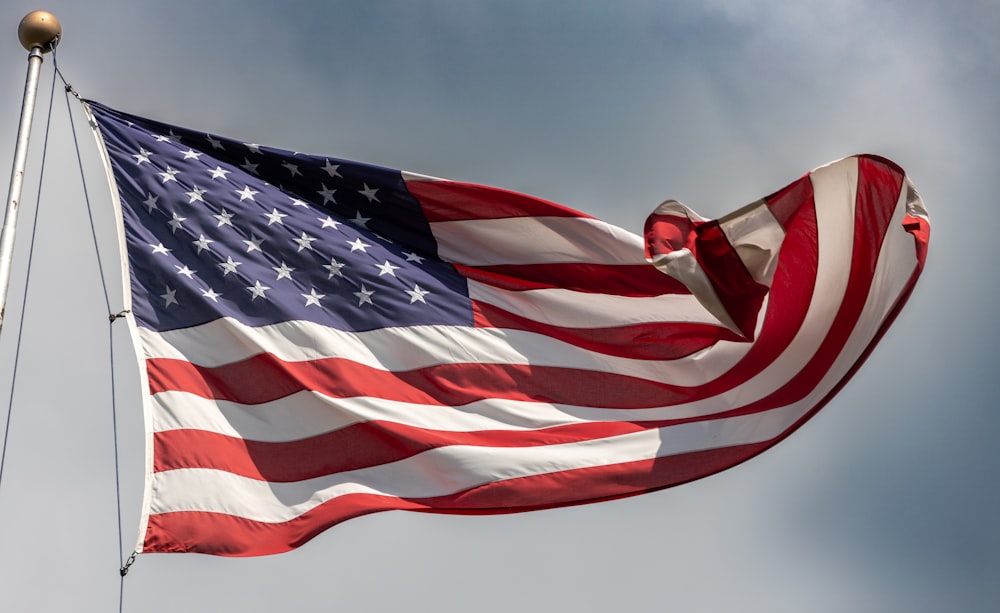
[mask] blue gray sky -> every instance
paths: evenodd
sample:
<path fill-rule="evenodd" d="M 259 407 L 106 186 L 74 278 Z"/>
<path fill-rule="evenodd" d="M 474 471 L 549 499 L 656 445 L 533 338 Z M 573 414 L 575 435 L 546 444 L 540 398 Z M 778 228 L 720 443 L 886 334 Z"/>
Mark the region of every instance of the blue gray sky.
<path fill-rule="evenodd" d="M 50 9 L 64 24 L 58 66 L 81 95 L 136 114 L 270 145 L 513 189 L 552 199 L 639 233 L 646 215 L 665 198 L 676 198 L 706 216 L 719 216 L 777 189 L 814 167 L 857 152 L 884 154 L 907 169 L 929 208 L 933 228 L 928 266 L 908 306 L 859 374 L 818 416 L 776 448 L 728 472 L 678 488 L 621 501 L 510 516 L 456 517 L 391 512 L 348 521 L 291 553 L 255 559 L 160 554 L 141 556 L 124 583 L 125 612 L 322 610 L 551 611 L 994 611 L 1000 608 L 1000 333 L 993 320 L 1000 304 L 992 251 L 997 190 L 990 188 L 999 156 L 1000 5 L 984 0 L 926 2 L 522 1 L 253 1 L 89 2 L 8 0 L 0 9 L 9 37 L 1 46 L 0 152 L 11 161 L 27 61 L 14 33 L 23 14 Z M 110 326 L 63 94 L 57 89 L 40 198 L 39 182 L 53 60 L 46 57 L 0 353 L 0 397 L 14 399 L 0 498 L 0 609 L 14 611 L 109 611 L 117 606 L 119 555 L 111 378 L 114 374 L 124 549 L 135 543 L 141 493 L 143 445 L 137 373 L 125 327 Z M 77 104 L 73 108 L 111 309 L 120 308 L 120 270 L 106 183 Z"/>

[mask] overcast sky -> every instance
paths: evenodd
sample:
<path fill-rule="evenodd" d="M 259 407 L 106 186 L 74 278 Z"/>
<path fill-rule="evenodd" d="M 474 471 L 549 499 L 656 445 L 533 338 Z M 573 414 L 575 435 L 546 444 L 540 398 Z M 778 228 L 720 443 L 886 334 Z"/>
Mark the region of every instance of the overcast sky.
<path fill-rule="evenodd" d="M 175 554 L 141 555 L 125 581 L 124 611 L 607 611 L 997 611 L 1000 607 L 1000 338 L 1000 288 L 993 250 L 998 195 L 991 186 L 1000 157 L 1000 4 L 985 0 L 927 2 L 521 1 L 292 2 L 184 0 L 149 2 L 6 0 L 0 8 L 0 77 L 7 86 L 0 100 L 0 154 L 11 161 L 27 64 L 15 30 L 25 13 L 44 7 L 63 21 L 58 67 L 81 94 L 125 111 L 259 143 L 528 192 L 582 210 L 635 232 L 660 201 L 675 197 L 705 216 L 720 216 L 773 191 L 817 166 L 855 152 L 879 153 L 904 166 L 928 205 L 933 229 L 927 268 L 908 306 L 862 370 L 821 413 L 779 446 L 732 470 L 679 488 L 615 502 L 509 516 L 462 518 L 390 511 L 345 522 L 291 553 L 246 560 Z M 13 403 L 0 498 L 0 610 L 113 612 L 118 604 L 119 556 L 111 375 L 115 374 L 124 551 L 135 544 L 142 484 L 143 442 L 137 369 L 124 325 L 110 326 L 62 88 L 57 89 L 40 201 L 37 197 L 53 62 L 47 55 L 18 230 L 15 265 L 0 346 L 0 421 Z M 112 311 L 121 308 L 119 263 L 107 187 L 78 105 L 72 104 Z M 29 279 L 28 258 L 35 212 L 38 218 Z"/>

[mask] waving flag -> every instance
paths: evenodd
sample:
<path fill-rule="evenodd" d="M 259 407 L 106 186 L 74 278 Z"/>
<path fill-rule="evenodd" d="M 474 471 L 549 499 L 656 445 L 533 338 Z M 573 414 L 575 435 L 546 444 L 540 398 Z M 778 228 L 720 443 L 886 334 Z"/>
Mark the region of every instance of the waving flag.
<path fill-rule="evenodd" d="M 923 266 L 930 229 L 922 203 L 902 169 L 886 159 L 864 155 L 837 161 L 718 221 L 706 220 L 672 200 L 655 209 L 642 238 L 576 211 L 526 195 L 242 142 L 132 116 L 90 102 L 117 196 L 130 285 L 127 301 L 143 374 L 149 467 L 139 550 L 246 556 L 290 551 L 343 519 L 391 509 L 454 513 L 504 513 L 598 501 L 657 490 L 707 476 L 746 460 L 782 440 L 823 406 L 850 377 L 903 306 Z"/>

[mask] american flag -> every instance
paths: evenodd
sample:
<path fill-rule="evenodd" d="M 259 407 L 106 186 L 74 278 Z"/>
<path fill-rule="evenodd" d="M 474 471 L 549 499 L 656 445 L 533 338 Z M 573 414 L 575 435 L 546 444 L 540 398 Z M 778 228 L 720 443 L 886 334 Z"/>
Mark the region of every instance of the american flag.
<path fill-rule="evenodd" d="M 554 203 L 500 189 L 444 180 L 338 159 L 286 151 L 128 115 L 91 101 L 90 107 L 112 177 L 130 286 L 126 298 L 144 379 L 148 462 L 139 551 L 250 556 L 288 551 L 345 519 L 386 509 L 458 513 L 506 513 L 612 499 L 674 486 L 730 468 L 779 442 L 818 411 L 851 376 L 900 310 L 922 270 L 930 230 L 923 204 L 901 167 L 882 158 L 862 154 L 829 164 L 720 220 L 703 219 L 679 203 L 667 201 L 651 214 L 642 237 Z"/>

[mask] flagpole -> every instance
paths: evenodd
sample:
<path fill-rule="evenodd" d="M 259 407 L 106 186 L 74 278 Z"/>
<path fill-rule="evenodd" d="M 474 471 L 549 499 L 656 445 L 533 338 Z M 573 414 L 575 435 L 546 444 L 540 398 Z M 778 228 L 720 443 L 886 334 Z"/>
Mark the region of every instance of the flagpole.
<path fill-rule="evenodd" d="M 28 60 L 28 70 L 22 104 L 22 108 L 7 201 L 2 230 L 0 230 L 0 331 L 3 324 L 7 294 L 12 265 L 16 219 L 21 193 L 40 70 L 44 54 L 50 51 L 57 45 L 62 34 L 60 24 L 53 14 L 44 11 L 34 11 L 23 18 L 18 27 L 18 37 L 23 47 L 29 51 Z"/>

